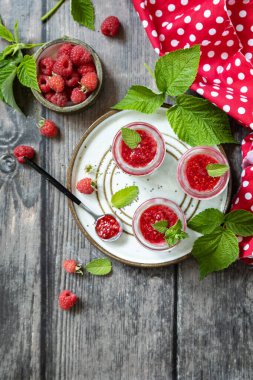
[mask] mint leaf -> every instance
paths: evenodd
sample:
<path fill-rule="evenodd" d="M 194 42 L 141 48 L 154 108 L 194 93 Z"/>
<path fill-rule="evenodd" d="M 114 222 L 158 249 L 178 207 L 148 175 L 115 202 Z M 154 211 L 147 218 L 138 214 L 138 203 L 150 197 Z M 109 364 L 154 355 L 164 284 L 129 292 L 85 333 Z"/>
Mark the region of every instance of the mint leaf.
<path fill-rule="evenodd" d="M 155 68 L 155 74 L 157 86 L 160 91 L 164 93 L 165 92 L 169 95 L 176 96 L 184 93 L 190 86 L 193 82 L 196 76 L 199 64 L 200 56 L 200 45 L 195 45 L 188 49 L 178 50 L 167 54 L 159 58 L 156 63 Z"/>
<path fill-rule="evenodd" d="M 220 164 L 208 164 L 206 167 L 207 171 L 209 176 L 214 177 L 220 177 L 224 174 L 229 170 L 229 166 L 228 165 Z"/>
<path fill-rule="evenodd" d="M 135 85 L 130 87 L 127 93 L 123 99 L 118 103 L 111 108 L 123 110 L 136 110 L 145 113 L 149 114 L 155 112 L 157 108 L 159 108 L 163 103 L 165 99 L 165 94 L 157 94 L 148 88 L 143 86 Z"/>
<path fill-rule="evenodd" d="M 9 105 L 17 110 L 21 112 L 21 111 L 17 104 L 16 103 L 13 92 L 13 83 L 16 76 L 17 70 L 16 66 L 11 63 L 0 70 L 0 86 L 1 98 Z"/>
<path fill-rule="evenodd" d="M 141 141 L 142 140 L 140 134 L 136 131 L 130 128 L 121 128 L 122 134 L 122 138 L 126 145 L 131 149 L 135 149 Z"/>
<path fill-rule="evenodd" d="M 239 248 L 237 239 L 233 232 L 229 230 L 224 229 L 221 227 L 219 227 L 210 234 L 201 237 L 196 240 L 193 247 L 192 253 L 199 265 L 200 273 L 200 278 L 202 279 L 210 273 L 221 270 L 226 268 L 238 259 L 239 252 Z"/>
<path fill-rule="evenodd" d="M 227 115 L 209 102 L 207 100 L 188 95 L 179 95 L 176 99 L 176 104 L 167 110 L 167 116 L 172 128 L 179 138 L 192 146 L 205 145 L 214 145 L 222 143 L 236 143 L 232 135 L 229 124 Z"/>
<path fill-rule="evenodd" d="M 165 235 L 165 239 L 168 245 L 168 246 L 172 246 L 176 244 L 179 241 L 188 237 L 188 234 L 183 230 L 182 229 L 182 224 L 181 220 L 178 220 L 175 224 L 166 230 Z"/>
<path fill-rule="evenodd" d="M 9 42 L 14 42 L 14 37 L 12 33 L 2 24 L 1 19 L 0 22 L 0 37 L 5 40 Z"/>
<path fill-rule="evenodd" d="M 117 208 L 122 208 L 132 203 L 133 200 L 137 197 L 139 193 L 139 189 L 138 186 L 130 186 L 118 191 L 112 196 L 111 201 L 112 205 Z"/>
<path fill-rule="evenodd" d="M 220 211 L 217 209 L 211 208 L 209 208 L 201 212 L 188 221 L 187 226 L 191 229 L 204 235 L 212 233 L 219 226 L 224 223 L 224 214 Z"/>
<path fill-rule="evenodd" d="M 168 221 L 166 220 L 162 220 L 157 222 L 152 225 L 153 229 L 160 233 L 165 234 L 166 231 L 168 226 Z"/>
<path fill-rule="evenodd" d="M 17 75 L 19 80 L 21 84 L 27 87 L 32 88 L 40 92 L 40 91 L 37 80 L 37 69 L 35 60 L 33 56 L 25 55 L 17 70 Z"/>
<path fill-rule="evenodd" d="M 92 4 L 91 0 L 72 0 L 71 3 L 71 13 L 74 20 L 80 24 L 92 30 L 95 30 L 94 21 L 95 17 L 93 4 Z"/>
<path fill-rule="evenodd" d="M 233 232 L 234 234 L 239 235 L 244 237 L 251 236 L 253 235 L 253 215 L 251 212 L 244 210 L 235 210 L 228 213 L 225 217 L 225 226 Z"/>
<path fill-rule="evenodd" d="M 112 269 L 112 264 L 110 260 L 105 258 L 101 258 L 99 259 L 95 259 L 93 260 L 84 267 L 88 272 L 94 275 L 102 276 L 110 273 Z"/>

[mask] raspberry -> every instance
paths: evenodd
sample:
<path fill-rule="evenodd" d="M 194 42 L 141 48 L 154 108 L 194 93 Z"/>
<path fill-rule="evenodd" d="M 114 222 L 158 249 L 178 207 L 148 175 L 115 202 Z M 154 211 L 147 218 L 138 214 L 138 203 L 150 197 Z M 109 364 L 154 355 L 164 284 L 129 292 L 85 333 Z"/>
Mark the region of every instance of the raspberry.
<path fill-rule="evenodd" d="M 83 85 L 85 89 L 90 92 L 95 90 L 97 88 L 98 82 L 97 74 L 95 72 L 91 72 L 86 74 L 82 77 L 81 81 L 82 87 Z"/>
<path fill-rule="evenodd" d="M 92 56 L 90 52 L 88 51 L 83 47 L 79 45 L 75 45 L 71 51 L 70 56 L 72 63 L 78 66 L 88 63 L 92 61 Z"/>
<path fill-rule="evenodd" d="M 46 57 L 46 58 L 40 60 L 39 63 L 39 69 L 41 74 L 48 75 L 48 76 L 52 75 L 52 72 L 55 61 L 50 57 Z"/>
<path fill-rule="evenodd" d="M 60 107 L 62 107 L 66 106 L 66 105 L 68 101 L 68 100 L 67 96 L 65 92 L 61 92 L 63 93 L 56 93 L 53 95 L 52 96 L 50 101 L 54 104 Z"/>
<path fill-rule="evenodd" d="M 96 70 L 95 66 L 93 62 L 89 63 L 79 66 L 77 70 L 78 70 L 78 73 L 82 75 L 82 76 L 88 73 L 89 72 L 96 72 Z"/>
<path fill-rule="evenodd" d="M 87 96 L 82 90 L 78 88 L 74 88 L 71 94 L 71 101 L 76 104 L 82 103 L 87 97 Z"/>
<path fill-rule="evenodd" d="M 92 194 L 94 191 L 96 187 L 96 185 L 94 181 L 91 178 L 87 177 L 81 180 L 77 183 L 76 187 L 78 191 L 84 194 Z"/>
<path fill-rule="evenodd" d="M 40 90 L 44 93 L 47 93 L 51 91 L 51 89 L 49 83 L 49 76 L 43 75 L 39 75 L 38 78 L 38 82 Z"/>
<path fill-rule="evenodd" d="M 69 273 L 75 273 L 82 274 L 83 276 L 82 265 L 75 260 L 66 260 L 63 262 L 63 266 L 65 270 Z"/>
<path fill-rule="evenodd" d="M 51 99 L 52 97 L 55 93 L 52 91 L 49 92 L 45 94 L 45 99 L 51 102 Z"/>
<path fill-rule="evenodd" d="M 65 85 L 64 79 L 59 75 L 55 75 L 49 78 L 49 84 L 52 90 L 53 90 L 58 93 L 63 92 Z"/>
<path fill-rule="evenodd" d="M 41 119 L 39 122 L 40 134 L 47 137 L 51 138 L 56 137 L 58 133 L 58 129 L 54 122 L 48 119 Z"/>
<path fill-rule="evenodd" d="M 68 87 L 76 87 L 74 86 L 78 85 L 78 83 L 80 78 L 78 73 L 77 72 L 73 72 L 71 76 L 65 79 L 65 85 Z"/>
<path fill-rule="evenodd" d="M 110 16 L 106 18 L 101 25 L 101 32 L 105 35 L 111 37 L 113 37 L 117 35 L 119 31 L 120 25 L 119 19 L 117 17 L 113 16 Z"/>
<path fill-rule="evenodd" d="M 72 74 L 73 70 L 73 66 L 71 61 L 67 55 L 61 55 L 56 61 L 53 67 L 53 72 L 64 77 L 68 77 Z"/>
<path fill-rule="evenodd" d="M 67 310 L 73 307 L 76 303 L 78 298 L 75 294 L 68 290 L 64 290 L 60 293 L 59 298 L 59 305 L 61 309 L 66 310 Z"/>
<path fill-rule="evenodd" d="M 33 158 L 35 154 L 35 150 L 31 147 L 29 146 L 22 145 L 15 147 L 13 152 L 15 157 L 16 157 L 19 163 L 25 163 L 24 157 L 31 159 Z"/>
<path fill-rule="evenodd" d="M 66 43 L 62 44 L 57 53 L 57 57 L 58 59 L 61 55 L 65 55 L 70 56 L 70 53 L 73 47 L 73 45 L 69 43 Z"/>

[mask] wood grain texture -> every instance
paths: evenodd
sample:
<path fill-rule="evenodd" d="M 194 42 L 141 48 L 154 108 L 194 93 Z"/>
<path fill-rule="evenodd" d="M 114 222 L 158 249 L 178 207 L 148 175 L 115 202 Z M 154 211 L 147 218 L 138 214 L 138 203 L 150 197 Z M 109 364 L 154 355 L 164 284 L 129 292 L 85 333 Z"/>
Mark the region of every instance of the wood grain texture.
<path fill-rule="evenodd" d="M 253 298 L 251 282 L 251 271 L 239 264 L 222 273 L 213 275 L 199 283 L 196 263 L 191 259 L 177 266 L 152 270 L 136 269 L 113 262 L 113 274 L 105 279 L 88 275 L 83 278 L 67 275 L 61 268 L 63 259 L 77 257 L 84 262 L 103 255 L 82 236 L 71 216 L 65 198 L 28 168 L 17 166 L 10 154 L 14 146 L 21 143 L 34 145 L 38 153 L 38 162 L 61 182 L 65 182 L 68 162 L 75 146 L 88 126 L 105 112 L 123 96 L 130 85 L 134 83 L 152 85 L 152 81 L 142 63 L 152 64 L 157 57 L 153 51 L 129 0 L 119 2 L 99 0 L 94 1 L 96 12 L 96 31 L 92 32 L 74 23 L 69 12 L 69 2 L 65 3 L 53 17 L 43 26 L 38 18 L 55 3 L 51 0 L 40 2 L 17 0 L 1 0 L 1 15 L 7 25 L 13 25 L 17 17 L 20 21 L 22 38 L 34 42 L 45 41 L 67 35 L 82 39 L 93 47 L 102 59 L 105 76 L 103 89 L 95 105 L 80 114 L 63 116 L 41 108 L 28 91 L 20 99 L 28 115 L 27 119 L 0 103 L 0 196 L 1 248 L 0 271 L 1 278 L 0 335 L 0 380 L 17 380 L 162 380 L 191 379 L 233 380 L 250 379 L 253 369 L 251 354 L 252 349 L 251 314 Z M 53 141 L 41 138 L 36 127 L 36 121 L 40 114 L 55 120 L 61 130 L 61 137 Z M 110 39 L 100 35 L 99 26 L 104 16 L 113 14 L 118 15 L 124 27 L 118 39 Z M 75 311 L 63 312 L 57 306 L 58 293 L 64 289 L 72 289 L 81 299 Z M 235 174 L 234 191 L 238 185 L 240 169 L 240 147 L 226 147 Z M 242 128 L 232 121 L 236 135 L 242 136 Z"/>

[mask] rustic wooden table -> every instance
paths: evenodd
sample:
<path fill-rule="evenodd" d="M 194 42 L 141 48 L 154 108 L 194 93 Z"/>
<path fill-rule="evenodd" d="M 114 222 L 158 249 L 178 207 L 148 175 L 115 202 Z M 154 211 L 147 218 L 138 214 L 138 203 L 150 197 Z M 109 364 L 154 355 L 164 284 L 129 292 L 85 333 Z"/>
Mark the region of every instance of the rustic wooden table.
<path fill-rule="evenodd" d="M 252 272 L 239 262 L 223 272 L 211 275 L 203 281 L 199 282 L 197 264 L 191 259 L 171 267 L 151 270 L 137 269 L 113 262 L 113 274 L 107 278 L 69 276 L 61 269 L 63 259 L 76 256 L 85 261 L 104 256 L 82 236 L 69 211 L 66 199 L 34 172 L 22 166 L 16 165 L 11 155 L 14 146 L 21 144 L 31 144 L 37 149 L 39 163 L 54 176 L 64 183 L 66 179 L 66 171 L 73 149 L 89 125 L 120 99 L 132 83 L 151 84 L 151 79 L 144 67 L 144 61 L 152 65 L 157 57 L 153 51 L 130 1 L 94 0 L 96 11 L 96 31 L 92 32 L 74 23 L 70 15 L 68 2 L 43 26 L 39 16 L 53 5 L 54 1 L 10 0 L 1 0 L 1 15 L 6 25 L 11 26 L 19 19 L 22 40 L 33 42 L 46 41 L 65 35 L 80 38 L 93 46 L 103 60 L 105 79 L 103 91 L 93 107 L 78 115 L 62 116 L 42 108 L 28 91 L 20 99 L 28 117 L 22 116 L 0 103 L 0 170 L 1 272 L 0 308 L 1 334 L 0 379 L 5 380 L 52 379 L 67 380 L 160 380 L 178 379 L 187 380 L 247 380 L 252 378 L 253 364 L 252 308 L 253 302 Z M 98 30 L 103 17 L 111 14 L 118 15 L 124 25 L 119 39 L 105 38 Z M 54 119 L 61 129 L 61 137 L 53 141 L 41 138 L 36 127 L 36 123 L 40 115 Z M 73 312 L 62 312 L 57 305 L 58 291 L 70 288 L 82 299 Z M 240 173 L 240 146 L 227 148 L 234 175 L 234 193 L 237 186 Z M 245 132 L 232 121 L 234 133 L 239 139 Z"/>

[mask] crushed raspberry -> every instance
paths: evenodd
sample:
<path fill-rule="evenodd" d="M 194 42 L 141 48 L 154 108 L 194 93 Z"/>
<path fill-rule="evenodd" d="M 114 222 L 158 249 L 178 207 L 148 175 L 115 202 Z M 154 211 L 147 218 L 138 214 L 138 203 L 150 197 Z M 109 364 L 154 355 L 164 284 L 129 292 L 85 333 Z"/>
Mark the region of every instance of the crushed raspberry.
<path fill-rule="evenodd" d="M 111 215 L 104 215 L 103 217 L 99 218 L 96 224 L 95 228 L 97 233 L 100 238 L 105 239 L 110 239 L 118 235 L 121 230 L 121 229 L 120 225 L 116 219 L 116 218 Z"/>
<path fill-rule="evenodd" d="M 209 164 L 215 164 L 219 162 L 212 157 L 208 156 L 204 154 L 197 154 L 187 160 L 186 166 L 185 173 L 190 187 L 193 189 L 201 192 L 211 190 L 216 186 L 220 179 L 220 177 L 213 177 L 209 176 L 206 167 Z"/>

